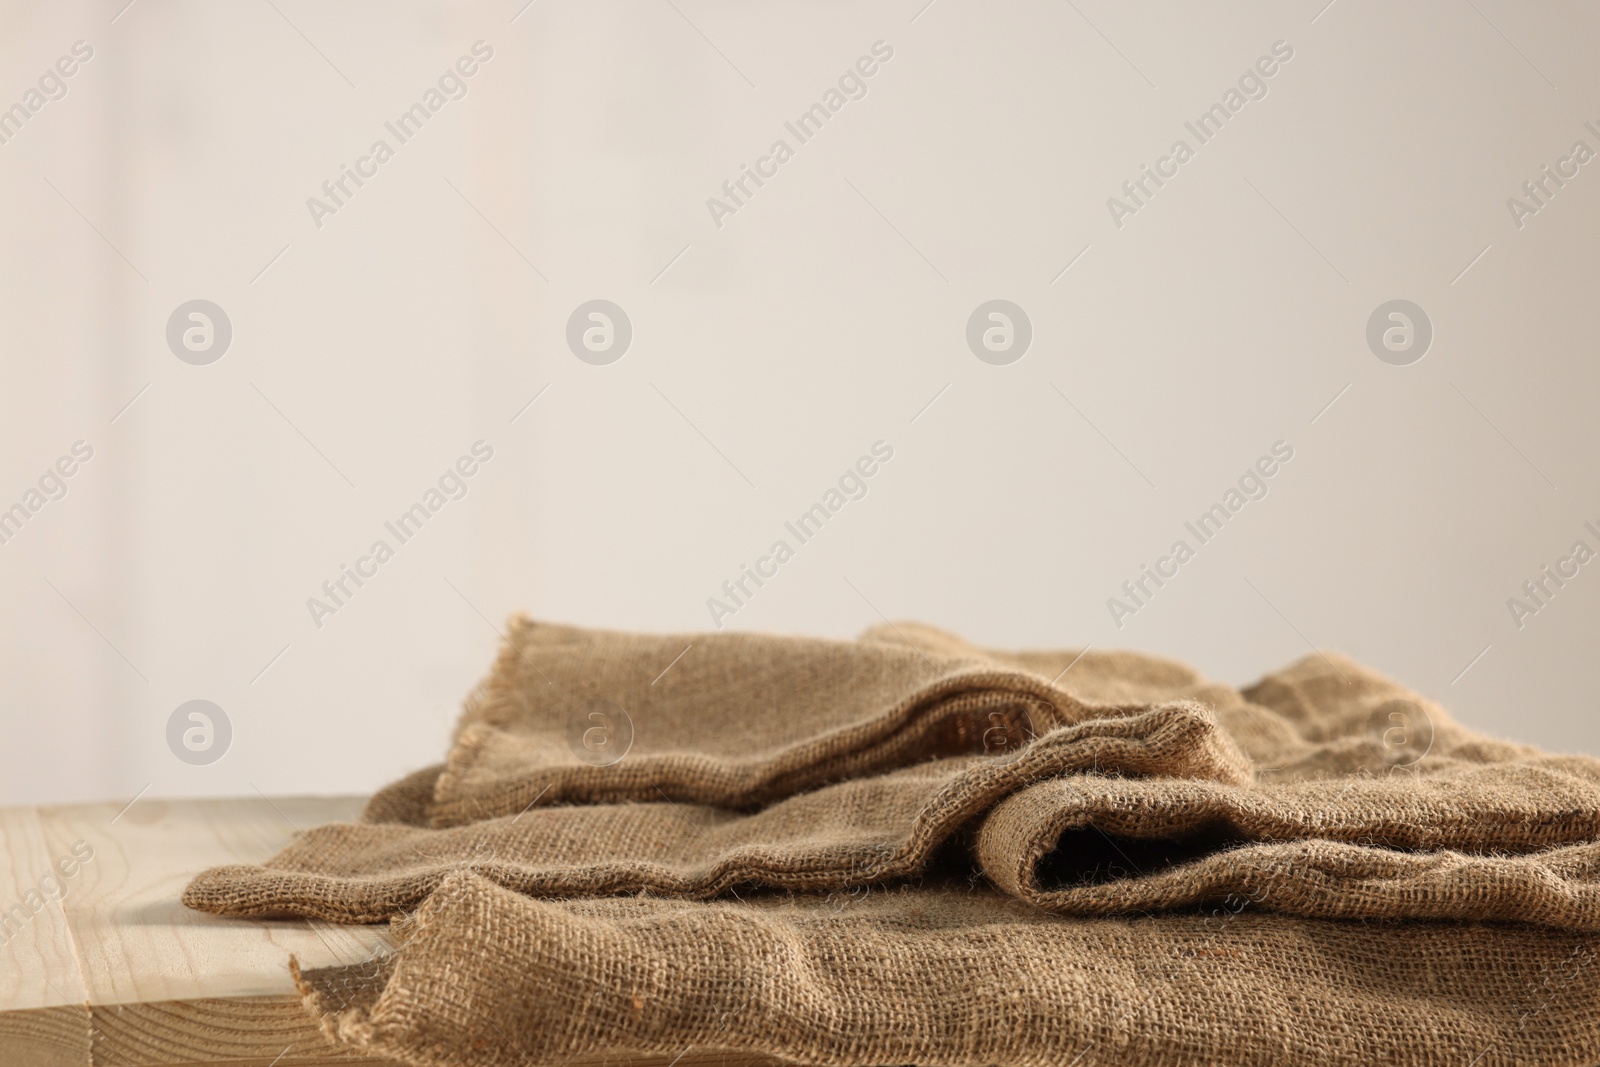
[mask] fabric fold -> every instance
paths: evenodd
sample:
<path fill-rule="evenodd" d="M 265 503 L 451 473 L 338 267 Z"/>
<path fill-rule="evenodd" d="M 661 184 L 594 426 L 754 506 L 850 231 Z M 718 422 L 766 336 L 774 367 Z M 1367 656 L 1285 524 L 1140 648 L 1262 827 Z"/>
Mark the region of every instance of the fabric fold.
<path fill-rule="evenodd" d="M 428 814 L 434 826 L 451 826 L 520 812 L 532 804 L 670 799 L 733 808 L 755 807 L 834 781 L 880 773 L 933 757 L 1001 751 L 1057 726 L 1148 705 L 1092 705 L 1035 673 L 1008 666 L 972 647 L 959 653 L 925 651 L 915 647 L 744 634 L 636 635 L 541 625 L 516 617 L 490 674 L 470 697 L 444 768 L 436 780 Z"/>
<path fill-rule="evenodd" d="M 185 903 L 198 909 L 239 916 L 296 915 L 341 922 L 380 922 L 405 913 L 428 895 L 453 871 L 469 869 L 505 887 L 535 896 L 587 896 L 642 892 L 694 898 L 709 898 L 745 885 L 826 892 L 917 876 L 929 865 L 938 849 L 1007 796 L 1044 779 L 1082 773 L 1127 775 L 1164 780 L 1200 779 L 1240 785 L 1250 778 L 1250 765 L 1203 706 L 1179 702 L 1124 716 L 1101 718 L 1055 729 L 1008 755 L 936 759 L 884 775 L 835 783 L 751 813 L 671 802 L 551 807 L 438 831 L 396 824 L 336 824 L 312 830 L 265 866 L 219 867 L 199 875 L 185 891 Z"/>
<path fill-rule="evenodd" d="M 1542 767 L 1488 768 L 1419 782 L 1373 779 L 1347 786 L 1328 781 L 1256 788 L 1169 780 L 1150 782 L 1081 776 L 1042 782 L 998 802 L 976 836 L 976 853 L 983 872 L 1000 889 L 1047 910 L 1081 917 L 1189 909 L 1230 899 L 1245 900 L 1256 910 L 1309 918 L 1475 920 L 1535 923 L 1580 930 L 1600 930 L 1600 790 L 1593 782 Z"/>

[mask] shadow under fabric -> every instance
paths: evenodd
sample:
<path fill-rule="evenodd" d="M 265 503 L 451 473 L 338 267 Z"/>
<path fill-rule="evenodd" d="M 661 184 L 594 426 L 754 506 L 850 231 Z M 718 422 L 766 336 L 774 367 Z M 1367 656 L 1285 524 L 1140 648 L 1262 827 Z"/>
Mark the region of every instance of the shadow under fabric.
<path fill-rule="evenodd" d="M 420 1066 L 725 1052 L 841 1067 L 1085 1064 L 1518 1063 L 1593 1065 L 1600 1050 L 1600 762 L 1492 740 L 1460 727 L 1439 707 L 1344 658 L 1311 656 L 1241 692 L 1166 660 L 1126 653 L 997 652 L 913 623 L 875 628 L 853 643 L 748 635 L 637 635 L 516 621 L 491 673 L 468 701 L 446 761 L 381 790 L 358 823 L 318 827 L 265 864 L 204 871 L 184 893 L 187 905 L 220 914 L 393 923 L 401 946 L 388 958 L 296 975 L 332 1041 Z M 618 762 L 597 767 L 570 735 L 598 700 L 627 713 L 633 745 Z"/>

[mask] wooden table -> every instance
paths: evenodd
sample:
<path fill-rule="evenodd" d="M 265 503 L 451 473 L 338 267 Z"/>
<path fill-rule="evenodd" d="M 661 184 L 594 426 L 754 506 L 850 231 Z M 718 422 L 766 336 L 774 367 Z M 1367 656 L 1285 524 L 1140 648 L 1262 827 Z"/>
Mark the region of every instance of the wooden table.
<path fill-rule="evenodd" d="M 179 895 L 192 874 L 214 864 L 262 861 L 289 843 L 297 830 L 358 815 L 363 797 L 167 801 L 141 798 L 130 806 L 114 803 L 35 808 L 0 808 L 0 993 L 0 1065 L 7 1067 L 202 1065 L 297 1067 L 314 1064 L 362 1065 L 383 1062 L 344 1055 L 328 1045 L 295 994 L 286 966 L 292 952 L 308 967 L 363 961 L 388 945 L 387 927 L 352 927 L 302 921 L 251 922 L 213 917 L 183 908 Z"/>

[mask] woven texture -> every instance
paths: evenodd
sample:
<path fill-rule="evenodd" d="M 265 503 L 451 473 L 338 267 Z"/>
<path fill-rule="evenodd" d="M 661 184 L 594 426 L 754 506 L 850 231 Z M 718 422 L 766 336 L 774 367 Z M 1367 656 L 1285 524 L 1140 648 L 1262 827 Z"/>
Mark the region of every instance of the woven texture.
<path fill-rule="evenodd" d="M 989 651 L 927 626 L 885 625 L 850 643 L 750 635 L 634 635 L 515 621 L 490 675 L 469 700 L 447 759 L 376 794 L 360 822 L 316 828 L 264 865 L 215 868 L 192 881 L 184 902 L 216 914 L 395 923 L 399 951 L 376 962 L 297 975 L 330 1038 L 359 1052 L 424 1065 L 722 1054 L 851 1067 L 938 1065 L 1358 1063 L 1597 1064 L 1600 1053 L 1600 761 L 1490 740 L 1460 726 L 1432 702 L 1342 657 L 1313 655 L 1243 691 L 1209 682 L 1180 664 L 1130 653 Z"/>

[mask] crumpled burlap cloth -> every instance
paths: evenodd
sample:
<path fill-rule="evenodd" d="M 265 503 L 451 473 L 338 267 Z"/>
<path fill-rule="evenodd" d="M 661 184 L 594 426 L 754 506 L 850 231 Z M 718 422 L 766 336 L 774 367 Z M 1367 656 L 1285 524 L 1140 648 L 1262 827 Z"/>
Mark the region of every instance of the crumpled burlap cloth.
<path fill-rule="evenodd" d="M 382 959 L 297 976 L 331 1038 L 359 1052 L 425 1065 L 737 1056 L 844 1067 L 1111 1064 L 1598 1064 L 1600 1050 L 1600 762 L 1488 739 L 1457 725 L 1439 706 L 1344 658 L 1314 654 L 1240 692 L 1167 660 L 1127 653 L 989 651 L 924 625 L 884 625 L 852 643 L 738 634 L 660 637 L 515 621 L 491 674 L 469 700 L 447 760 L 380 791 L 358 824 L 316 828 L 264 865 L 204 871 L 184 893 L 187 905 L 220 914 L 394 923 L 402 947 Z"/>

